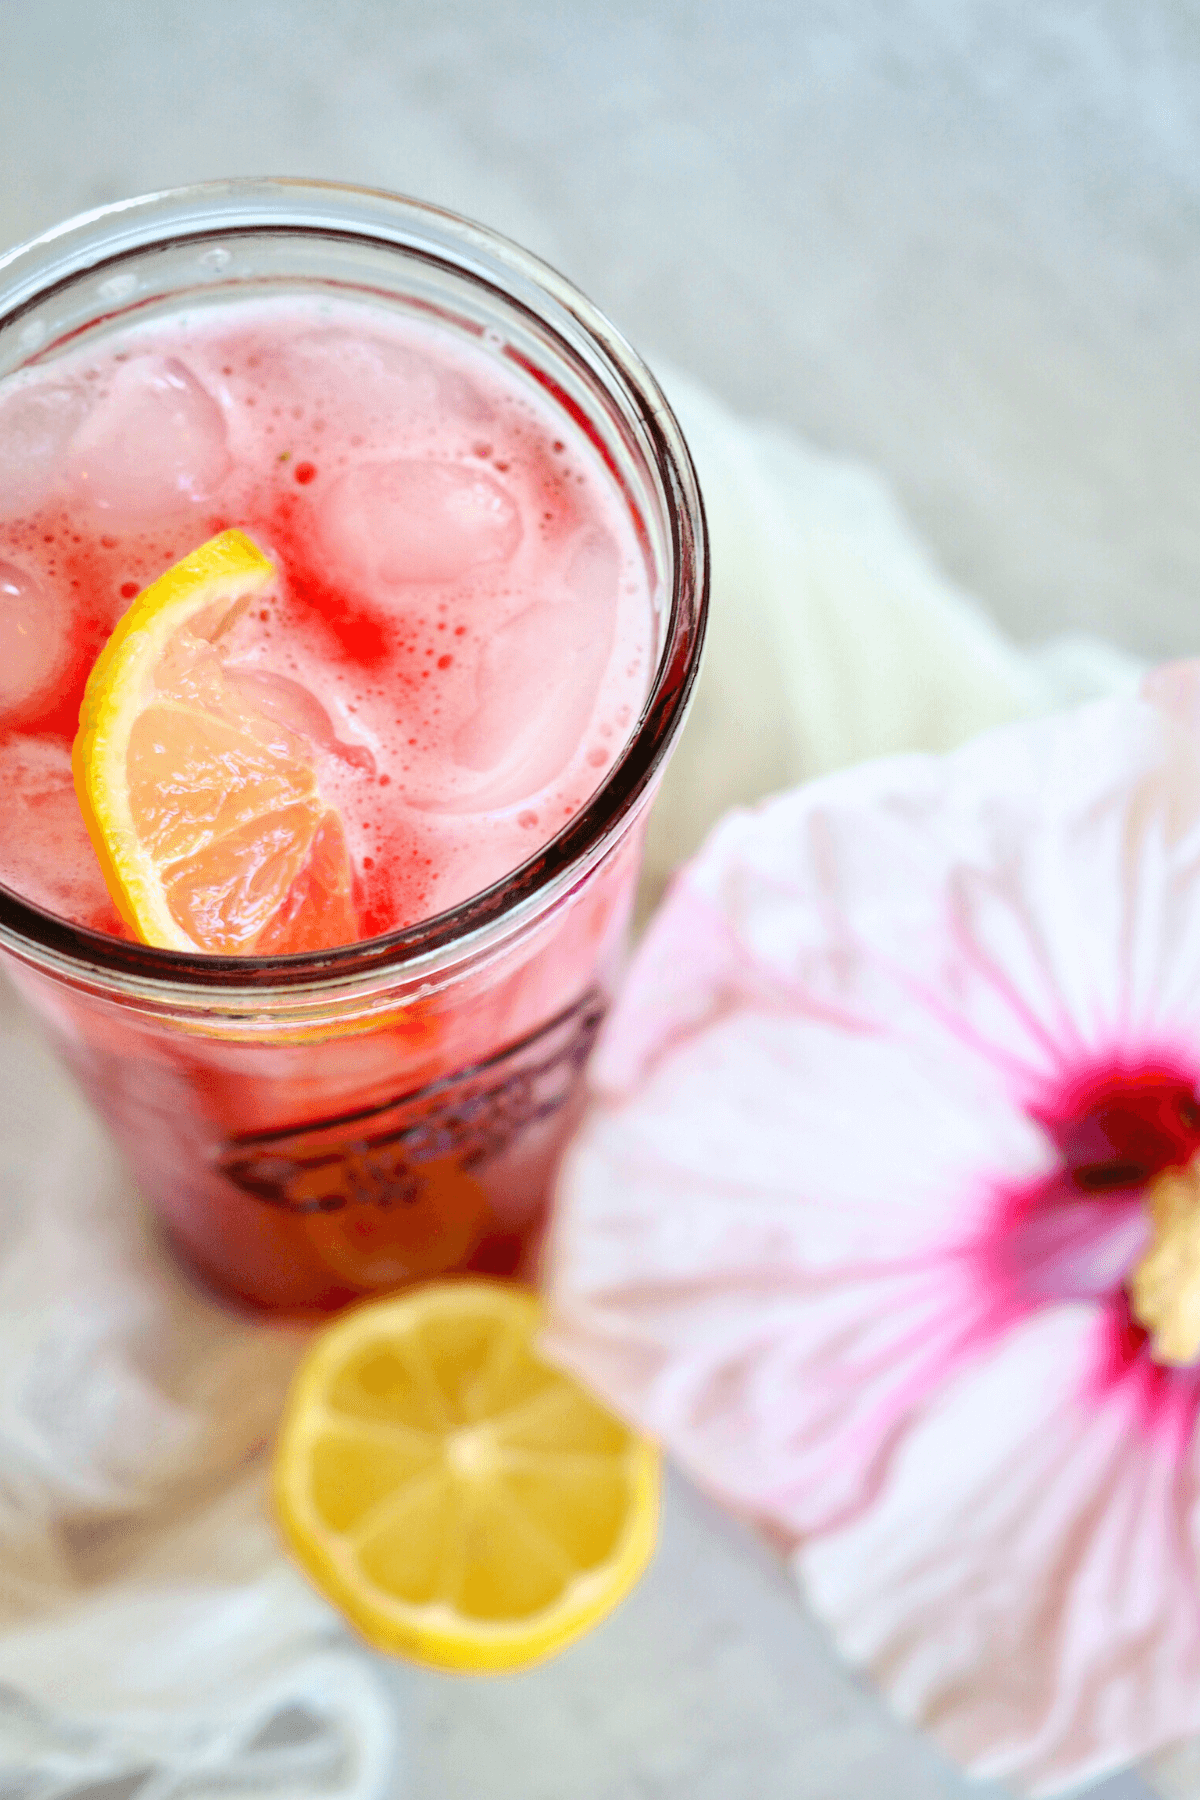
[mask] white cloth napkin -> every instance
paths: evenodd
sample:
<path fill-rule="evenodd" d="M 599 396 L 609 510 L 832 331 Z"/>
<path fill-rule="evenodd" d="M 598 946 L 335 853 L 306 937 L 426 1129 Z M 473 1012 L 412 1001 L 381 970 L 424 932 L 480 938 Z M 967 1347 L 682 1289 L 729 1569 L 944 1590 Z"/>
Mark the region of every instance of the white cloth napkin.
<path fill-rule="evenodd" d="M 268 1795 L 383 1800 L 398 1777 L 399 1741 L 394 1699 L 381 1673 L 280 1555 L 264 1502 L 264 1455 L 301 1334 L 242 1322 L 204 1294 L 175 1267 L 142 1217 L 103 1132 L 51 1061 L 6 991 L 0 1026 L 5 1074 L 0 1110 L 4 1181 L 0 1283 L 0 1794 L 7 1800 L 78 1800 L 144 1776 L 138 1800 L 194 1800 Z"/>
<path fill-rule="evenodd" d="M 379 1800 L 403 1792 L 403 1733 L 396 1686 L 292 1570 L 277 1547 L 264 1503 L 265 1452 L 301 1335 L 235 1318 L 174 1267 L 143 1218 L 99 1126 L 48 1060 L 13 1002 L 0 1009 L 0 1147 L 4 1179 L 0 1194 L 0 1794 L 7 1800 L 80 1800 L 103 1791 L 152 1800 L 250 1800 L 253 1795 Z M 904 748 L 948 748 L 984 726 L 1133 683 L 1133 661 L 1093 641 L 1060 642 L 1030 655 L 1012 646 L 974 603 L 941 577 L 880 484 L 862 469 L 813 452 L 779 429 L 744 425 L 693 384 L 676 376 L 668 385 L 695 455 L 713 529 L 714 583 L 710 645 L 693 715 L 666 780 L 650 831 L 645 889 L 649 897 L 727 806 L 864 756 Z M 1183 1757 L 1162 1773 L 1162 1792 L 1179 1800 L 1200 1790 Z"/>
<path fill-rule="evenodd" d="M 1141 669 L 1136 660 L 1092 637 L 1058 638 L 1030 652 L 1011 643 L 976 601 L 943 577 L 881 481 L 863 466 L 815 451 L 782 427 L 745 424 L 693 382 L 674 374 L 665 383 L 697 464 L 713 546 L 713 597 L 705 662 L 690 720 L 667 773 L 649 831 L 647 880 L 658 887 L 727 808 L 867 757 L 907 750 L 945 751 L 991 725 L 1133 686 Z"/>

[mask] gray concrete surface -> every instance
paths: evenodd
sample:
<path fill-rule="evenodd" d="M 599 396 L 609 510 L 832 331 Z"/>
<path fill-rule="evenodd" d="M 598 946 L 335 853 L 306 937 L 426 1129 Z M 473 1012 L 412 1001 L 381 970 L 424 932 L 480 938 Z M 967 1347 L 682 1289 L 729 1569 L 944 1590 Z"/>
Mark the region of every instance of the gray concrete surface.
<path fill-rule="evenodd" d="M 154 187 L 235 172 L 313 174 L 411 191 L 485 219 L 554 261 L 602 303 L 642 350 L 671 358 L 745 411 L 781 419 L 823 445 L 865 456 L 888 475 L 942 562 L 1022 637 L 1083 625 L 1148 653 L 1186 651 L 1198 642 L 1200 441 L 1200 12 L 1179 0 L 1045 0 L 1035 8 L 998 0 L 516 0 L 506 8 L 476 0 L 205 0 L 4 0 L 0 7 L 0 247 L 87 206 Z M 418 1680 L 418 1800 L 741 1800 L 922 1800 L 975 1793 L 836 1667 L 780 1571 L 751 1539 L 678 1482 L 670 1492 L 662 1554 L 646 1584 L 596 1636 L 545 1669 L 500 1685 Z M 1133 1800 L 1150 1790 L 1134 1775 L 1101 1786 L 1095 1800 Z"/>
<path fill-rule="evenodd" d="M 555 261 L 610 311 L 640 348 L 669 356 L 744 409 L 784 419 L 822 443 L 862 453 L 887 471 L 947 566 L 1024 635 L 1067 623 L 1091 625 L 1139 649 L 1175 651 L 1194 642 L 1200 539 L 1193 503 L 1200 467 L 1195 421 L 1200 396 L 1200 16 L 1191 0 L 1047 0 L 1035 7 L 990 0 L 520 0 L 503 7 L 478 0 L 207 0 L 5 0 L 0 10 L 0 243 L 33 232 L 75 209 L 160 185 L 237 171 L 311 173 L 414 192 L 483 218 Z"/>

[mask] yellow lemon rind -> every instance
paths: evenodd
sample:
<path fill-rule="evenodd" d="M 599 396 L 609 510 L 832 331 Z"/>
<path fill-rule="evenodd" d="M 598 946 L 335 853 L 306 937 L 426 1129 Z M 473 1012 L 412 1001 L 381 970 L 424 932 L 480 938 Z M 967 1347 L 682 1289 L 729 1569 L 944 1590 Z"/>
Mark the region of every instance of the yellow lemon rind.
<path fill-rule="evenodd" d="M 136 717 L 149 698 L 153 671 L 171 637 L 190 619 L 219 603 L 261 593 L 276 578 L 273 564 L 244 533 L 232 529 L 216 536 L 170 568 L 136 598 L 114 629 L 89 676 L 80 710 L 80 723 L 72 754 L 73 775 L 80 808 L 109 891 L 121 916 L 143 943 L 194 953 L 198 946 L 176 923 L 167 906 L 156 865 L 141 845 L 129 806 L 126 770 L 129 739 Z"/>

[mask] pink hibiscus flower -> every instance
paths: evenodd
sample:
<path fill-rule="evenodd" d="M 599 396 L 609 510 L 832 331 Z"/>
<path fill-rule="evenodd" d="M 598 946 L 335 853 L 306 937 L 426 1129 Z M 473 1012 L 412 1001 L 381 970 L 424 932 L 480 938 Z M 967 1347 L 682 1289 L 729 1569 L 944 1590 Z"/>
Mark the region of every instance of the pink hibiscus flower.
<path fill-rule="evenodd" d="M 1200 1133 L 1200 735 L 1191 727 L 1192 677 L 1167 673 L 1143 700 L 1117 700 L 994 732 L 946 758 L 909 756 L 861 766 L 725 820 L 675 886 L 642 946 L 594 1067 L 595 1104 L 564 1173 L 549 1260 L 551 1351 L 657 1435 L 702 1484 L 785 1539 L 812 1601 L 846 1655 L 971 1771 L 1049 1795 L 1200 1728 L 1197 1439 L 1200 1328 Z"/>

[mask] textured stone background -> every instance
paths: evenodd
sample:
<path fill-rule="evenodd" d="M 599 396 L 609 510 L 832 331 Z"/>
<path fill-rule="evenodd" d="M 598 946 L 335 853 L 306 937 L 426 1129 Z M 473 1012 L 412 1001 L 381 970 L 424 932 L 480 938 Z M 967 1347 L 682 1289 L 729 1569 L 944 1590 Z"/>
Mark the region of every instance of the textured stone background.
<path fill-rule="evenodd" d="M 483 218 L 553 260 L 608 310 L 639 347 L 691 371 L 744 411 L 772 417 L 885 471 L 945 567 L 1023 638 L 1083 625 L 1150 654 L 1194 647 L 1200 578 L 1200 232 L 1200 10 L 1182 0 L 1039 0 L 575 0 L 443 0 L 417 7 L 411 0 L 7 0 L 0 7 L 0 248 L 84 207 L 155 187 L 233 172 L 311 174 L 405 190 Z M 671 1494 L 663 1552 L 645 1587 L 605 1629 L 547 1669 L 498 1686 L 417 1681 L 419 1800 L 741 1800 L 921 1800 L 975 1792 L 889 1723 L 833 1664 L 772 1560 L 678 1484 Z M 1149 1790 L 1125 1776 L 1096 1792 L 1126 1800 Z"/>
<path fill-rule="evenodd" d="M 644 352 L 669 356 L 744 410 L 770 415 L 884 468 L 948 568 L 1024 635 L 1084 623 L 1149 652 L 1189 646 L 1200 575 L 1200 533 L 1194 501 L 1200 469 L 1200 11 L 1191 0 L 1042 0 L 583 0 L 511 0 L 506 8 L 472 0 L 205 0 L 6 0 L 0 19 L 0 244 L 31 233 L 73 210 L 161 185 L 239 171 L 313 174 L 406 190 L 478 216 L 550 258 L 606 308 Z"/>

